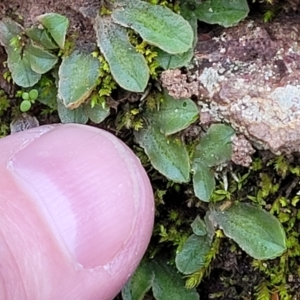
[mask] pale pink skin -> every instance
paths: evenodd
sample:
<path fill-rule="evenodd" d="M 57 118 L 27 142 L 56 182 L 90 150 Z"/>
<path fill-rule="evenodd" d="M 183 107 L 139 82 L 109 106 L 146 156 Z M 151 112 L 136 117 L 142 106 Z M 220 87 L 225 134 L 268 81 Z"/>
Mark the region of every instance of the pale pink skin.
<path fill-rule="evenodd" d="M 103 300 L 112 300 L 134 271 L 141 259 L 148 245 L 152 231 L 154 216 L 154 207 L 153 194 L 149 180 L 140 162 L 128 147 L 111 134 L 99 129 L 87 126 L 70 124 L 43 126 L 14 134 L 0 140 L 0 300 L 6 300 L 88 300 L 92 299 Z"/>

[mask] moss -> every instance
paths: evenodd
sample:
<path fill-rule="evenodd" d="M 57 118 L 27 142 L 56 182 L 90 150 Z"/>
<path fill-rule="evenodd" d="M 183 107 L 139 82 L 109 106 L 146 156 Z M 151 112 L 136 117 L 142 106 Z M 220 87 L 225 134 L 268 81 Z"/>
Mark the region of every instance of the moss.
<path fill-rule="evenodd" d="M 0 126 L 0 138 L 5 136 L 9 134 L 9 120 L 7 112 L 9 111 L 11 105 L 9 100 L 6 95 L 4 91 L 0 89 L 0 117 L 1 121 Z"/>
<path fill-rule="evenodd" d="M 102 54 L 97 53 L 99 52 L 94 52 L 93 55 L 97 57 L 98 57 L 99 60 L 101 64 L 100 63 L 99 76 L 99 81 L 97 86 L 95 90 L 97 92 L 92 95 L 91 100 L 91 105 L 93 108 L 96 104 L 105 105 L 106 101 L 106 97 L 110 96 L 113 91 L 117 88 L 117 85 L 111 74 L 109 65 Z"/>

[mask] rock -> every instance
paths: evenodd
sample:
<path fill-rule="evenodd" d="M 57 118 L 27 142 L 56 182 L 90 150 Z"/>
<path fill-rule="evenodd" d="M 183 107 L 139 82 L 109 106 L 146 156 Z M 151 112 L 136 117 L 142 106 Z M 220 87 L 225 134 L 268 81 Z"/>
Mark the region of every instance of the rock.
<path fill-rule="evenodd" d="M 254 146 L 260 149 L 268 149 L 276 154 L 300 152 L 300 21 L 295 18 L 287 18 L 283 17 L 271 23 L 264 23 L 260 20 L 245 21 L 234 27 L 225 29 L 218 33 L 214 32 L 209 33 L 210 39 L 198 42 L 192 67 L 186 73 L 181 75 L 177 70 L 163 72 L 161 77 L 162 85 L 170 91 L 173 97 L 181 98 L 183 90 L 185 97 L 197 96 L 198 102 L 202 109 L 200 113 L 209 113 L 214 120 L 228 122 L 241 134 L 251 141 Z M 172 71 L 174 76 L 172 81 Z"/>
<path fill-rule="evenodd" d="M 251 156 L 255 151 L 248 140 L 243 136 L 242 135 L 236 136 L 238 135 L 234 135 L 232 138 L 232 154 L 231 159 L 235 164 L 240 165 L 247 167 L 249 167 L 252 162 L 252 160 Z"/>
<path fill-rule="evenodd" d="M 11 134 L 12 134 L 29 129 L 34 128 L 39 126 L 39 122 L 36 117 L 28 115 L 29 114 L 23 113 L 22 115 L 12 121 L 10 125 Z"/>

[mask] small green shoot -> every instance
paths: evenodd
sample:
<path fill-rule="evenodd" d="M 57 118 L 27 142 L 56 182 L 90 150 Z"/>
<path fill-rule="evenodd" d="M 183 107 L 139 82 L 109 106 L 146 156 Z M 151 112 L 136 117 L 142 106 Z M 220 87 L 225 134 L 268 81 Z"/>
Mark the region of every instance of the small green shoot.
<path fill-rule="evenodd" d="M 34 89 L 32 89 L 27 92 L 19 91 L 16 96 L 19 97 L 21 97 L 23 99 L 21 103 L 20 104 L 20 111 L 24 113 L 24 112 L 28 112 L 31 108 L 32 104 L 34 104 L 36 100 L 37 100 L 39 95 L 38 90 Z"/>

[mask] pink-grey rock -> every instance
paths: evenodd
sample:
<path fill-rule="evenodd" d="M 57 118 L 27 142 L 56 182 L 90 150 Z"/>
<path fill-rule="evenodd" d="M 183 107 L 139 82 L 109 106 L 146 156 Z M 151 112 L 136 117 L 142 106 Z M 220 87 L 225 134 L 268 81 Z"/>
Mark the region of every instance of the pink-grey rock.
<path fill-rule="evenodd" d="M 164 71 L 161 77 L 163 87 L 168 89 L 171 95 L 178 98 L 185 97 L 197 96 L 202 115 L 209 113 L 214 121 L 222 121 L 230 123 L 239 133 L 244 135 L 256 147 L 260 149 L 268 149 L 277 154 L 286 153 L 300 152 L 300 22 L 296 19 L 291 18 L 287 19 L 282 18 L 270 23 L 264 23 L 260 20 L 245 21 L 237 26 L 217 32 L 217 30 L 205 35 L 205 40 L 200 33 L 192 68 L 187 69 L 187 74 L 179 74 L 177 70 Z M 174 78 L 173 85 L 171 78 L 173 72 Z"/>

